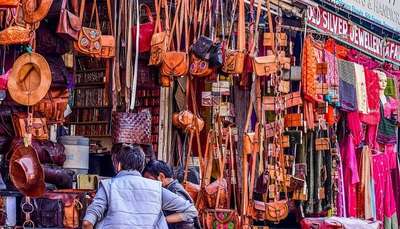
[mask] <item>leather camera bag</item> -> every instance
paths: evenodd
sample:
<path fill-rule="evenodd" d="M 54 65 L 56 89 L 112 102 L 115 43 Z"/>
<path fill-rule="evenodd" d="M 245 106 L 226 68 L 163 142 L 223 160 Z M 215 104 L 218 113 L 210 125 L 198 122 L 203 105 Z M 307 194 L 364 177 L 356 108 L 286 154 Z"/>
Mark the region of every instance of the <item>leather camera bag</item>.
<path fill-rule="evenodd" d="M 168 31 L 169 27 L 169 23 L 168 12 L 167 8 L 169 7 L 164 6 L 165 12 L 165 26 L 167 30 L 167 31 L 162 31 L 160 16 L 161 12 L 161 4 L 165 2 L 166 1 L 160 0 L 160 2 L 157 0 L 155 2 L 156 14 L 157 14 L 155 26 L 155 30 L 151 38 L 150 46 L 150 54 L 149 65 L 152 66 L 158 66 L 162 64 L 163 57 L 166 52 L 167 52 L 169 43 L 168 44 L 170 35 Z"/>
<path fill-rule="evenodd" d="M 82 27 L 82 21 L 80 17 L 76 15 L 68 9 L 69 7 L 69 1 L 67 0 L 62 0 L 62 2 L 59 20 L 56 32 L 60 35 L 65 36 L 74 40 L 77 40 L 79 36 L 79 33 Z"/>
<path fill-rule="evenodd" d="M 206 209 L 203 214 L 203 221 L 202 223 L 205 229 L 222 228 L 241 228 L 240 219 L 240 218 L 237 211 L 236 210 L 226 209 Z"/>
<path fill-rule="evenodd" d="M 244 69 L 246 52 L 245 49 L 245 41 L 246 43 L 245 35 L 246 37 L 245 30 L 245 11 L 244 0 L 239 0 L 239 6 L 238 29 L 238 48 L 237 50 L 227 49 L 225 50 L 224 63 L 223 68 L 222 66 L 222 71 L 228 74 L 240 74 L 242 73 Z"/>
<path fill-rule="evenodd" d="M 151 116 L 150 111 L 146 109 L 140 112 L 136 113 L 117 112 L 113 113 L 112 120 L 112 137 L 114 143 L 123 143 L 140 144 L 144 144 L 151 143 Z"/>
<path fill-rule="evenodd" d="M 32 139 L 41 140 L 48 140 L 49 137 L 48 132 L 46 118 L 42 117 L 32 117 L 32 124 L 31 129 Z M 28 126 L 29 121 L 28 120 L 30 115 L 34 116 L 32 114 L 22 113 L 15 113 L 17 114 L 13 114 L 13 123 L 16 135 L 16 136 L 20 137 L 24 137 L 27 136 Z"/>
<path fill-rule="evenodd" d="M 192 44 L 191 48 L 191 52 L 197 56 L 197 57 L 202 59 L 205 60 L 209 60 L 210 56 L 210 52 L 213 45 L 213 40 L 203 35 L 197 39 L 195 43 Z"/>
<path fill-rule="evenodd" d="M 33 203 L 34 207 L 34 211 L 32 215 L 33 220 L 38 227 L 49 228 L 49 227 L 62 228 L 64 227 L 63 220 L 63 205 L 62 200 L 58 199 L 38 198 L 34 199 Z"/>
<path fill-rule="evenodd" d="M 66 159 L 65 148 L 63 144 L 56 143 L 49 141 L 32 141 L 32 145 L 33 147 L 37 152 L 40 162 L 44 164 L 51 164 L 60 166 L 64 166 L 63 165 Z"/>
<path fill-rule="evenodd" d="M 80 31 L 78 36 L 78 40 L 74 42 L 74 47 L 76 51 L 85 55 L 92 56 L 100 55 L 102 49 L 101 44 L 101 34 L 99 18 L 97 6 L 97 0 L 93 0 L 92 17 L 94 13 L 95 14 L 96 26 L 96 28 L 84 27 L 83 25 Z M 80 18 L 83 23 L 84 19 L 85 4 L 86 0 L 82 0 L 81 2 L 80 11 Z"/>
<path fill-rule="evenodd" d="M 148 22 L 140 24 L 139 27 L 139 53 L 142 53 L 150 51 L 152 38 L 155 28 L 155 26 L 153 18 L 152 13 L 149 6 L 145 4 L 141 4 L 139 8 L 141 9 L 144 8 L 147 16 Z M 132 40 L 136 42 L 136 36 L 137 26 L 133 26 L 132 29 Z"/>
<path fill-rule="evenodd" d="M 185 30 L 185 42 L 186 52 L 180 51 L 180 47 L 181 41 L 178 37 L 182 37 L 177 35 L 177 51 L 169 51 L 164 54 L 160 70 L 160 74 L 163 75 L 173 77 L 179 77 L 183 76 L 187 74 L 189 69 L 188 45 L 189 41 L 188 20 L 188 0 L 182 0 L 178 6 L 176 14 L 173 23 L 171 36 L 169 38 L 168 47 L 170 47 L 172 40 L 175 27 L 178 23 L 178 17 L 183 18 Z M 178 33 L 182 33 L 181 31 Z"/>

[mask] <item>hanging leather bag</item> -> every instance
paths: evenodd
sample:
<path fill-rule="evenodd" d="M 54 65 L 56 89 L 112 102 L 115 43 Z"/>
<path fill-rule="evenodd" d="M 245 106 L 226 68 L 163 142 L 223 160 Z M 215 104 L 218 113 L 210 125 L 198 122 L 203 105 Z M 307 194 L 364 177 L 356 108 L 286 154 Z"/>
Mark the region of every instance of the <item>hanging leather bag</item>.
<path fill-rule="evenodd" d="M 78 38 L 78 40 L 74 42 L 74 47 L 76 51 L 82 54 L 89 56 L 93 56 L 100 55 L 102 49 L 101 44 L 101 34 L 99 18 L 97 7 L 97 0 L 94 0 L 92 8 L 92 18 L 95 13 L 96 28 L 86 27 L 82 26 Z M 86 0 L 82 0 L 80 8 L 80 18 L 83 23 L 84 20 L 85 4 Z"/>
<path fill-rule="evenodd" d="M 189 41 L 188 20 L 188 13 L 187 0 L 183 0 L 179 2 L 179 3 L 172 28 L 172 32 L 169 39 L 169 43 L 168 47 L 170 47 L 172 40 L 175 28 L 175 26 L 178 26 L 178 17 L 183 18 L 185 30 L 185 43 L 186 51 L 184 52 L 180 51 L 180 44 L 181 42 L 179 34 L 177 34 L 177 51 L 169 51 L 164 54 L 160 70 L 160 74 L 165 76 L 176 77 L 181 77 L 187 74 L 189 68 L 188 45 Z M 182 34 L 181 29 L 178 29 L 179 33 Z"/>
<path fill-rule="evenodd" d="M 244 0 L 239 0 L 239 7 L 238 30 L 238 50 L 226 49 L 224 55 L 224 63 L 222 68 L 223 72 L 227 73 L 228 74 L 240 74 L 242 73 L 244 69 L 246 52 L 245 47 L 245 35 L 246 37 L 245 30 L 245 11 Z"/>
<path fill-rule="evenodd" d="M 74 40 L 77 40 L 79 36 L 79 33 L 82 27 L 82 22 L 81 18 L 69 10 L 69 1 L 67 0 L 62 0 L 62 2 L 59 20 L 56 32 L 60 35 L 67 37 Z"/>
<path fill-rule="evenodd" d="M 153 34 L 152 35 L 150 45 L 150 54 L 149 65 L 152 66 L 158 66 L 162 64 L 162 60 L 165 53 L 168 49 L 168 43 L 170 35 L 168 31 L 169 31 L 169 20 L 167 7 L 166 5 L 164 6 L 165 12 L 165 25 L 166 31 L 162 31 L 161 21 L 160 17 L 161 11 L 161 4 L 165 2 L 166 4 L 166 1 L 162 0 L 159 2 L 156 0 L 155 3 L 157 18 L 156 16 L 155 30 Z"/>
<path fill-rule="evenodd" d="M 62 228 L 64 227 L 63 222 L 63 204 L 61 200 L 59 199 L 38 198 L 33 200 L 34 211 L 32 214 L 32 218 L 35 223 L 38 227 L 48 228 L 51 227 Z"/>
<path fill-rule="evenodd" d="M 107 16 L 109 20 L 110 25 L 111 35 L 106 35 L 102 34 L 100 38 L 101 49 L 100 53 L 95 55 L 95 57 L 100 58 L 104 58 L 108 59 L 109 58 L 113 58 L 115 55 L 116 44 L 115 39 L 113 27 L 112 17 L 111 10 L 111 4 L 110 0 L 107 0 Z"/>
<path fill-rule="evenodd" d="M 113 142 L 116 143 L 144 144 L 151 143 L 151 116 L 150 111 L 147 109 L 137 113 L 117 112 L 113 113 L 112 120 L 112 134 Z"/>
<path fill-rule="evenodd" d="M 45 97 L 37 104 L 33 106 L 33 111 L 41 113 L 47 119 L 48 123 L 58 124 L 62 124 L 65 120 L 64 116 L 64 112 L 66 109 L 68 104 L 69 94 L 69 93 L 67 89 L 50 89 Z"/>
<path fill-rule="evenodd" d="M 48 140 L 49 137 L 48 132 L 46 118 L 42 117 L 32 117 L 32 124 L 30 133 L 32 134 L 32 139 L 41 140 Z M 21 138 L 26 136 L 28 132 L 29 127 L 28 123 L 29 123 L 28 119 L 30 119 L 29 116 L 33 116 L 33 114 L 21 113 L 16 113 L 14 114 L 13 115 L 13 123 L 16 136 L 21 137 Z"/>
<path fill-rule="evenodd" d="M 18 22 L 17 17 L 18 12 L 18 8 L 16 9 L 9 9 L 8 8 L 7 13 L 11 15 L 11 20 L 8 27 L 0 31 L 0 45 L 12 45 L 27 44 L 31 41 L 32 37 L 35 33 L 25 25 L 22 24 Z"/>
<path fill-rule="evenodd" d="M 150 51 L 152 38 L 155 28 L 154 20 L 150 8 L 147 4 L 140 4 L 140 9 L 144 8 L 145 12 L 148 22 L 138 25 L 139 27 L 139 53 L 142 53 Z M 136 36 L 137 26 L 133 26 L 131 30 L 133 35 L 132 36 L 132 40 L 136 42 Z"/>

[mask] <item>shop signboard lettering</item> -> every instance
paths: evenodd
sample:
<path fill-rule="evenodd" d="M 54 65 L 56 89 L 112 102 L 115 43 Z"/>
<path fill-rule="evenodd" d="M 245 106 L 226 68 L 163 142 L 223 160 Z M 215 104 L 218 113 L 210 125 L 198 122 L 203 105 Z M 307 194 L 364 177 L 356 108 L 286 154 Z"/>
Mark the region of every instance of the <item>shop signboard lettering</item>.
<path fill-rule="evenodd" d="M 399 50 L 399 42 L 397 42 L 390 40 L 385 41 L 385 39 L 360 26 L 345 18 L 329 11 L 321 7 L 314 7 L 310 6 L 308 11 L 307 20 L 308 25 L 320 31 L 330 33 L 335 38 L 359 50 L 380 60 L 387 60 L 393 63 L 400 65 Z"/>
<path fill-rule="evenodd" d="M 400 0 L 329 0 L 329 1 L 346 9 L 353 13 L 358 15 L 378 24 L 395 31 L 400 33 Z"/>

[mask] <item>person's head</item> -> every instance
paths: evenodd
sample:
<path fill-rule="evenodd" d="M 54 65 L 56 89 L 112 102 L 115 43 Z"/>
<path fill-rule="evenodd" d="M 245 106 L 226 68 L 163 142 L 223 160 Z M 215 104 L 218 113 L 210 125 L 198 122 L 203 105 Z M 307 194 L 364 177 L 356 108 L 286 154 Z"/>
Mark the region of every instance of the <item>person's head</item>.
<path fill-rule="evenodd" d="M 113 153 L 113 160 L 116 171 L 118 172 L 122 170 L 135 170 L 141 172 L 143 170 L 145 162 L 145 156 L 140 146 L 132 145 L 134 146 L 128 145 L 122 145 L 119 149 L 114 155 Z"/>
<path fill-rule="evenodd" d="M 143 176 L 150 179 L 157 180 L 161 181 L 163 185 L 164 186 L 168 185 L 171 181 L 173 178 L 173 172 L 171 168 L 168 164 L 163 161 L 159 160 L 152 160 L 147 163 L 147 164 L 143 171 Z"/>
<path fill-rule="evenodd" d="M 387 77 L 385 73 L 380 71 L 377 71 L 377 72 L 379 79 L 379 87 L 381 91 L 384 91 L 387 85 Z"/>

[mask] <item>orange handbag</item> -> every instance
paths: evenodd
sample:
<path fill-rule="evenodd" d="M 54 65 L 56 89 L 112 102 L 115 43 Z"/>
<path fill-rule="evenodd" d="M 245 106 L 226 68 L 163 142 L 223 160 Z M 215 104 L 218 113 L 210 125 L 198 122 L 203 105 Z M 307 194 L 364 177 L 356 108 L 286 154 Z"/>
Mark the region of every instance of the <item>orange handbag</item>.
<path fill-rule="evenodd" d="M 169 41 L 170 35 L 168 31 L 169 31 L 169 20 L 168 7 L 166 6 L 163 7 L 165 11 L 165 25 L 166 31 L 162 31 L 161 20 L 161 4 L 163 3 L 167 3 L 166 1 L 162 0 L 160 0 L 160 2 L 156 0 L 155 3 L 156 13 L 157 15 L 155 25 L 155 30 L 152 36 L 150 44 L 150 52 L 149 65 L 152 66 L 160 66 L 162 63 L 163 57 L 165 53 L 166 53 L 169 47 Z M 166 84 L 162 85 L 163 86 Z"/>
<path fill-rule="evenodd" d="M 97 0 L 94 0 L 92 8 L 92 17 L 95 13 L 96 28 L 84 27 L 83 25 L 78 37 L 78 41 L 74 41 L 74 49 L 78 52 L 90 56 L 100 56 L 102 49 L 101 38 L 101 34 L 99 18 L 97 6 Z M 80 10 L 80 18 L 83 23 L 83 19 L 85 8 L 85 1 L 87 0 L 82 0 Z"/>
<path fill-rule="evenodd" d="M 8 45 L 23 44 L 27 44 L 31 41 L 34 34 L 34 32 L 29 28 L 25 25 L 18 23 L 17 21 L 18 7 L 16 10 L 10 9 L 7 10 L 7 13 L 11 14 L 12 18 L 9 27 L 5 28 L 4 30 L 0 31 L 0 45 Z"/>
<path fill-rule="evenodd" d="M 211 75 L 213 73 L 213 69 L 209 67 L 209 65 L 208 61 L 198 58 L 194 55 L 191 55 L 190 72 L 191 75 L 194 76 L 199 77 L 203 77 Z"/>
<path fill-rule="evenodd" d="M 41 140 L 48 140 L 49 137 L 48 132 L 46 118 L 42 117 L 33 117 L 33 114 L 29 113 L 30 114 L 24 113 L 15 113 L 12 117 L 14 127 L 16 135 L 17 136 L 22 138 L 27 136 L 28 132 L 32 135 L 32 139 Z M 31 128 L 31 130 L 28 129 Z"/>
<path fill-rule="evenodd" d="M 110 0 L 107 0 L 107 13 L 110 24 L 111 35 L 101 35 L 100 40 L 101 50 L 99 54 L 94 57 L 101 58 L 112 58 L 115 56 L 116 46 L 115 38 L 114 33 L 112 19 L 111 8 L 111 4 Z"/>

